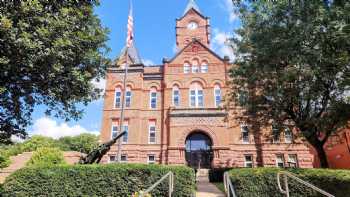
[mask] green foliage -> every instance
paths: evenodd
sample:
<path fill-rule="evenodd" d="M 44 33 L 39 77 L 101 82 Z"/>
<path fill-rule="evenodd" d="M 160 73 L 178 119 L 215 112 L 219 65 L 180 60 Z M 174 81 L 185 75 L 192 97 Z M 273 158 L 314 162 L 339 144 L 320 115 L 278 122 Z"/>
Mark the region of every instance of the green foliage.
<path fill-rule="evenodd" d="M 65 137 L 61 137 L 63 138 L 58 139 L 57 143 L 61 150 L 68 151 L 76 151 L 84 153 L 86 153 L 86 154 L 90 152 L 99 145 L 98 140 L 98 136 L 91 134 L 84 133 L 77 136 L 69 137 L 71 136 Z"/>
<path fill-rule="evenodd" d="M 2 153 L 0 153 L 0 169 L 3 168 L 7 167 L 10 163 L 10 160 L 8 156 Z"/>
<path fill-rule="evenodd" d="M 33 154 L 30 160 L 28 161 L 27 166 L 34 166 L 51 165 L 55 165 L 66 164 L 66 161 L 65 163 L 63 152 L 57 148 L 54 148 L 44 147 L 36 150 Z"/>
<path fill-rule="evenodd" d="M 232 80 L 231 103 L 227 106 L 238 105 L 245 109 L 244 113 L 237 112 L 239 119 L 261 127 L 271 126 L 272 120 L 280 126 L 295 126 L 312 146 L 317 150 L 323 167 L 328 167 L 323 147 L 329 136 L 346 126 L 350 117 L 350 105 L 346 97 L 346 92 L 350 90 L 350 19 L 350 2 L 342 0 L 328 1 L 309 1 L 287 0 L 272 1 L 234 0 L 235 6 L 243 26 L 236 31 L 237 35 L 232 41 L 236 57 L 236 66 L 231 69 L 230 74 Z M 242 95 L 246 95 L 244 99 L 240 99 Z M 321 140 L 319 136 L 324 136 Z"/>
<path fill-rule="evenodd" d="M 194 191 L 195 185 L 195 180 L 194 171 L 188 167 L 174 166 L 149 165 L 133 164 L 110 164 L 108 165 L 84 165 L 45 167 L 38 167 L 21 169 L 6 179 L 4 186 L 4 196 L 16 196 L 20 197 L 31 196 L 110 196 L 130 196 L 136 192 L 146 189 L 153 184 L 168 172 L 171 171 L 175 173 L 174 190 L 174 197 L 190 197 Z M 168 182 L 166 181 L 157 186 L 151 194 L 153 196 L 167 196 L 168 186 Z"/>
<path fill-rule="evenodd" d="M 236 193 L 239 197 L 243 196 L 256 197 L 270 197 L 272 193 L 274 197 L 281 197 L 285 196 L 280 193 L 277 184 L 277 172 L 285 169 L 273 168 L 243 168 L 241 169 L 231 169 L 230 174 L 231 180 L 234 185 Z M 315 185 L 316 186 L 336 196 L 348 196 L 350 189 L 350 171 L 344 170 L 316 169 L 289 169 L 287 170 L 295 174 L 300 178 Z M 298 197 L 302 196 L 315 197 L 323 196 L 322 195 L 298 183 L 293 180 L 289 179 L 289 186 L 291 193 L 291 197 Z"/>
<path fill-rule="evenodd" d="M 20 144 L 16 144 L 21 148 L 19 148 L 21 152 L 30 152 L 35 151 L 40 148 L 47 147 L 55 147 L 57 146 L 56 142 L 53 138 L 37 135 L 35 136 L 33 136 L 29 139 Z"/>
<path fill-rule="evenodd" d="M 93 100 L 99 98 L 101 91 L 92 84 L 93 79 L 100 79 L 104 74 L 106 61 L 104 57 L 106 51 L 107 29 L 102 26 L 98 17 L 94 13 L 93 8 L 99 4 L 97 0 L 88 1 L 84 0 L 57 0 L 53 1 L 41 0 L 23 1 L 16 0 L 12 1 L 0 2 L 0 69 L 0 143 L 8 144 L 12 135 L 23 137 L 27 136 L 25 129 L 31 122 L 31 115 L 35 106 L 46 105 L 46 114 L 65 119 L 79 119 L 83 112 L 76 104 L 82 104 L 86 105 Z"/>

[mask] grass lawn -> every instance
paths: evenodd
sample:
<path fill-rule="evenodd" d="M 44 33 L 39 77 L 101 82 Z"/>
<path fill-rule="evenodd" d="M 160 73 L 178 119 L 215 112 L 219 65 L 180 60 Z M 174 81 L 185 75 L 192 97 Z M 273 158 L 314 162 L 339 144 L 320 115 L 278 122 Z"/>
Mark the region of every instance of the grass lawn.
<path fill-rule="evenodd" d="M 218 189 L 224 193 L 225 193 L 224 185 L 223 182 L 214 182 L 211 184 L 214 184 Z"/>

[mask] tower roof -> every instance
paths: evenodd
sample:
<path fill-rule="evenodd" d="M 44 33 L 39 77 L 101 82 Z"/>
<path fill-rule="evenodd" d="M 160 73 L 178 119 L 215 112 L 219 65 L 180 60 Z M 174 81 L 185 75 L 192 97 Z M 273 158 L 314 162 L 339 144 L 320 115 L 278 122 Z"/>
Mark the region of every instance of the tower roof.
<path fill-rule="evenodd" d="M 125 46 L 122 50 L 118 58 L 117 63 L 119 64 L 122 62 L 119 62 L 125 60 L 127 53 L 128 55 L 128 58 L 129 64 L 133 65 L 138 64 L 142 64 L 142 61 L 139 54 L 137 49 L 133 43 L 129 48 L 128 48 Z M 127 51 L 127 49 L 128 50 L 128 54 Z"/>
<path fill-rule="evenodd" d="M 184 12 L 184 16 L 189 10 L 193 9 L 197 11 L 199 13 L 201 13 L 199 8 L 195 1 L 196 0 L 189 0 L 189 1 Z"/>

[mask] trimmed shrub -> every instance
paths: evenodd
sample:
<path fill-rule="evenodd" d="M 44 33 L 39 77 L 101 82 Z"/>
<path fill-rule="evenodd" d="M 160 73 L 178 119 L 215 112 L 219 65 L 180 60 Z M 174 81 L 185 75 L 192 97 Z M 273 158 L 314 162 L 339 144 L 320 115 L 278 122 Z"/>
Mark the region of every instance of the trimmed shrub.
<path fill-rule="evenodd" d="M 4 196 L 16 196 L 20 197 L 35 196 L 90 196 L 110 196 L 127 197 L 141 190 L 145 190 L 168 172 L 171 171 L 175 173 L 174 190 L 174 196 L 181 197 L 191 197 L 195 188 L 195 180 L 194 171 L 190 168 L 183 166 L 141 165 L 143 164 L 109 164 L 107 165 L 79 165 L 69 166 L 65 165 L 61 166 L 40 166 L 21 169 L 16 172 L 6 179 L 4 186 Z M 160 197 L 167 196 L 168 188 L 168 181 L 164 181 L 150 193 L 154 197 Z"/>
<path fill-rule="evenodd" d="M 223 176 L 225 172 L 230 170 L 231 169 L 233 168 L 214 168 L 209 170 L 209 181 L 212 182 L 223 182 Z"/>
<path fill-rule="evenodd" d="M 33 154 L 30 160 L 28 161 L 27 166 L 40 165 L 53 165 L 66 164 L 63 153 L 60 149 L 56 148 L 43 147 L 38 149 Z"/>
<path fill-rule="evenodd" d="M 0 153 L 0 169 L 3 168 L 4 168 L 8 166 L 9 166 L 10 162 L 10 160 L 8 156 Z"/>
<path fill-rule="evenodd" d="M 236 192 L 239 197 L 269 197 L 273 195 L 275 197 L 285 197 L 280 192 L 277 185 L 277 173 L 282 170 L 287 170 L 295 174 L 300 178 L 336 196 L 349 196 L 350 192 L 350 171 L 344 170 L 316 169 L 291 169 L 269 168 L 243 168 L 241 169 L 234 169 L 230 170 L 230 176 Z M 302 185 L 291 179 L 289 179 L 289 186 L 291 193 L 291 197 L 315 197 L 324 196 L 315 191 Z"/>

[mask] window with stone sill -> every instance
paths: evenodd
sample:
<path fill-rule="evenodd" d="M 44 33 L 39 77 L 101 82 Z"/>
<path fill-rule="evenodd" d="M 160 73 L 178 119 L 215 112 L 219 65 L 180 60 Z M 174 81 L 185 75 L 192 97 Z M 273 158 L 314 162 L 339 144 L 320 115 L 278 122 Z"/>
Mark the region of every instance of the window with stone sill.
<path fill-rule="evenodd" d="M 115 123 L 113 123 L 111 131 L 111 138 L 115 138 L 118 134 L 118 125 Z"/>
<path fill-rule="evenodd" d="M 190 107 L 203 107 L 204 105 L 204 100 L 203 89 L 201 85 L 199 83 L 195 82 L 196 83 L 191 84 L 190 89 L 190 94 L 189 92 L 190 98 Z"/>
<path fill-rule="evenodd" d="M 297 168 L 298 166 L 298 162 L 297 155 L 295 154 L 289 154 L 288 157 L 288 166 L 292 168 Z"/>
<path fill-rule="evenodd" d="M 121 157 L 120 161 L 124 163 L 126 163 L 128 159 L 126 154 L 122 154 Z"/>
<path fill-rule="evenodd" d="M 241 128 L 242 137 L 242 141 L 245 145 L 246 144 L 250 143 L 249 136 L 249 129 L 247 125 L 242 125 Z"/>
<path fill-rule="evenodd" d="M 148 161 L 147 159 L 148 164 L 154 164 L 156 161 L 156 159 L 154 154 L 150 154 L 152 155 L 148 155 Z"/>
<path fill-rule="evenodd" d="M 128 124 L 126 121 L 123 126 L 123 131 L 126 131 L 126 134 L 123 135 L 122 140 L 123 143 L 128 143 L 128 135 L 129 131 Z"/>
<path fill-rule="evenodd" d="M 285 133 L 285 143 L 292 143 L 293 139 L 293 135 L 292 131 L 288 128 L 285 128 L 284 135 Z"/>
<path fill-rule="evenodd" d="M 116 161 L 116 156 L 109 156 L 109 163 L 117 162 Z"/>
<path fill-rule="evenodd" d="M 284 168 L 285 167 L 285 163 L 284 156 L 281 154 L 277 155 L 276 156 L 276 167 Z"/>
<path fill-rule="evenodd" d="M 273 143 L 280 143 L 280 127 L 274 124 L 272 126 L 272 131 Z"/>
<path fill-rule="evenodd" d="M 173 106 L 178 107 L 180 104 L 180 93 L 179 88 L 178 86 L 174 86 L 173 89 L 173 99 L 172 97 L 173 101 Z"/>
<path fill-rule="evenodd" d="M 253 155 L 245 155 L 244 158 L 245 156 L 244 167 L 249 168 L 253 168 Z"/>
<path fill-rule="evenodd" d="M 221 89 L 219 85 L 215 85 L 214 89 L 214 93 L 215 107 L 220 107 L 222 98 L 221 95 Z"/>
<path fill-rule="evenodd" d="M 185 62 L 187 63 L 184 63 L 184 73 L 189 73 L 190 71 L 190 67 L 189 63 Z"/>
<path fill-rule="evenodd" d="M 126 89 L 125 103 L 125 107 L 131 107 L 131 95 L 132 97 L 131 89 L 132 88 L 128 87 Z"/>
<path fill-rule="evenodd" d="M 201 73 L 207 73 L 208 71 L 208 63 L 207 62 L 203 62 L 201 66 Z"/>
<path fill-rule="evenodd" d="M 196 59 L 192 61 L 192 73 L 198 73 L 199 71 L 199 66 L 198 59 L 197 61 Z"/>
<path fill-rule="evenodd" d="M 155 121 L 150 121 L 149 124 L 149 138 L 148 143 L 151 144 L 155 144 L 156 142 L 156 128 Z"/>
<path fill-rule="evenodd" d="M 157 92 L 156 88 L 151 88 L 150 95 L 150 108 L 152 109 L 156 109 L 157 107 Z"/>
<path fill-rule="evenodd" d="M 115 98 L 114 107 L 116 108 L 120 108 L 121 106 L 121 89 L 120 88 L 116 88 L 115 93 Z"/>

